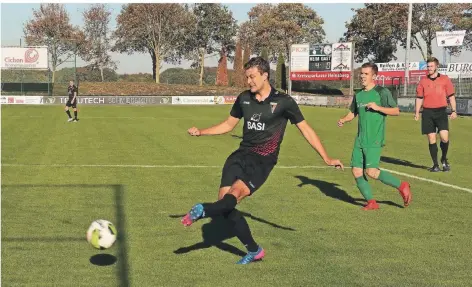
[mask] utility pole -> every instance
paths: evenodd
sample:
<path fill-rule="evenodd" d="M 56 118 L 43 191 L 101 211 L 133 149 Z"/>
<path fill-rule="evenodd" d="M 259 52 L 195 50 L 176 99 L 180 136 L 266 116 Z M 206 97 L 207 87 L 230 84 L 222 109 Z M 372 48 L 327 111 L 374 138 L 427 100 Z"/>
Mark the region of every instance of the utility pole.
<path fill-rule="evenodd" d="M 351 63 L 350 82 L 350 90 L 349 95 L 354 95 L 354 70 L 355 72 L 354 66 L 355 62 L 354 58 L 355 52 L 355 43 L 353 40 L 352 45 L 352 49 L 351 58 L 350 65 Z"/>
<path fill-rule="evenodd" d="M 405 58 L 405 67 L 404 86 L 403 96 L 405 97 L 407 96 L 407 92 L 409 81 L 409 57 L 411 41 L 412 18 L 412 13 L 413 3 L 410 2 L 409 5 L 408 23 L 407 36 L 407 42 Z"/>

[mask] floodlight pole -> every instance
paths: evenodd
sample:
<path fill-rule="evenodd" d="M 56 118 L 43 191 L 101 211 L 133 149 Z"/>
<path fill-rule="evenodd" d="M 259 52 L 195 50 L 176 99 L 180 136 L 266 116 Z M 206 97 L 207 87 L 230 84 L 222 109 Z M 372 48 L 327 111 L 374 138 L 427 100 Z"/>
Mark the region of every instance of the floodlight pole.
<path fill-rule="evenodd" d="M 350 63 L 351 64 L 350 81 L 350 88 L 349 95 L 354 95 L 354 66 L 355 62 L 354 58 L 355 52 L 355 43 L 353 40 L 352 45 L 352 47 Z"/>
<path fill-rule="evenodd" d="M 410 1 L 409 5 L 408 24 L 406 49 L 405 58 L 405 70 L 403 95 L 405 97 L 407 96 L 407 92 L 409 81 L 409 57 L 411 41 L 412 18 L 412 16 L 413 3 L 411 3 Z"/>
<path fill-rule="evenodd" d="M 78 87 L 77 76 L 77 46 L 78 46 L 76 42 L 75 43 L 74 60 L 74 81 L 76 86 Z"/>
<path fill-rule="evenodd" d="M 291 52 L 292 48 L 290 44 L 289 50 L 288 73 L 289 77 L 288 78 L 288 92 L 289 96 L 292 96 L 292 88 L 291 71 L 291 63 L 292 61 L 291 56 Z"/>

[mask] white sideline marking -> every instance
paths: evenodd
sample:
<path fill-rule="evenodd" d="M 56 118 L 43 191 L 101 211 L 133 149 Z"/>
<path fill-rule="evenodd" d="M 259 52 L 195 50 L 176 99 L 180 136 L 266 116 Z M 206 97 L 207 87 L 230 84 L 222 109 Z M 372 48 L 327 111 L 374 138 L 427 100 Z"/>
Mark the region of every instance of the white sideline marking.
<path fill-rule="evenodd" d="M 2 164 L 2 166 L 9 167 L 59 167 L 63 168 L 64 167 L 68 167 L 72 168 L 77 167 L 100 167 L 123 168 L 222 168 L 222 165 L 116 165 L 94 164 Z M 316 169 L 335 168 L 327 166 L 276 166 L 276 168 L 287 169 L 307 169 L 312 168 Z"/>
<path fill-rule="evenodd" d="M 75 167 L 108 168 L 222 168 L 222 165 L 124 165 L 126 164 L 118 165 L 92 164 L 24 164 L 2 164 L 2 167 L 56 167 L 60 168 L 69 167 L 73 168 Z M 405 173 L 383 168 L 380 169 L 399 175 L 411 178 L 418 180 L 435 184 L 467 192 L 472 194 L 472 189 L 462 187 L 442 182 Z M 333 167 L 327 166 L 276 166 L 276 168 L 283 169 L 327 169 L 329 168 L 334 169 Z M 348 169 L 351 167 L 346 167 L 344 168 Z"/>
<path fill-rule="evenodd" d="M 446 183 L 439 181 L 429 179 L 417 176 L 412 175 L 405 173 L 392 170 L 383 168 L 380 169 L 399 175 L 406 176 L 404 177 L 409 177 L 415 179 L 440 185 L 447 187 L 472 193 L 472 189 L 461 187 L 454 185 Z"/>
<path fill-rule="evenodd" d="M 129 119 L 136 120 L 145 119 L 172 120 L 211 120 L 211 118 L 201 118 L 181 117 L 122 117 L 118 116 L 116 117 L 110 116 L 112 117 L 98 116 L 84 116 L 85 119 L 111 119 L 109 120 L 118 119 Z M 5 119 L 12 118 L 51 118 L 53 117 L 47 116 L 36 116 L 32 115 L 26 116 L 18 116 L 12 115 L 14 116 L 9 116 L 5 117 Z"/>

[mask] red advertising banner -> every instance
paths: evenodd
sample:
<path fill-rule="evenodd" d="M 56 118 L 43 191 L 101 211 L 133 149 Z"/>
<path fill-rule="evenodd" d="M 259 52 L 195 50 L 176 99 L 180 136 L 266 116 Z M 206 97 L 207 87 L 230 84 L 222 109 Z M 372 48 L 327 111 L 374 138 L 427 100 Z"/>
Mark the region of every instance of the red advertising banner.
<path fill-rule="evenodd" d="M 298 81 L 329 81 L 346 80 L 350 80 L 351 72 L 323 71 L 318 71 L 316 72 L 313 71 L 309 72 L 291 72 L 290 77 L 291 80 Z"/>
<path fill-rule="evenodd" d="M 377 76 L 376 83 L 379 84 L 384 85 L 382 84 L 389 85 L 398 85 L 404 81 L 405 71 L 379 71 Z M 427 75 L 428 71 L 426 70 L 417 70 L 415 71 L 410 71 L 410 83 L 414 84 L 419 83 L 419 80 Z"/>

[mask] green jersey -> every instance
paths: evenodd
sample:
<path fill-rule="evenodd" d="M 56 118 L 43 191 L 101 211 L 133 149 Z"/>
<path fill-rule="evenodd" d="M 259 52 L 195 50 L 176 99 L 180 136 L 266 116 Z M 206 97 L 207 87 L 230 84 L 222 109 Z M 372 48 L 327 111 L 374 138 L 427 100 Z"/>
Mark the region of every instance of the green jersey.
<path fill-rule="evenodd" d="M 373 147 L 380 147 L 384 146 L 385 134 L 385 125 L 386 115 L 380 112 L 366 109 L 366 105 L 371 102 L 375 102 L 379 106 L 390 108 L 398 106 L 392 96 L 391 92 L 386 88 L 376 86 L 368 91 L 360 90 L 362 91 L 356 93 L 351 104 L 350 109 L 351 112 L 358 116 L 358 132 L 355 143 L 356 147 L 366 148 Z"/>

